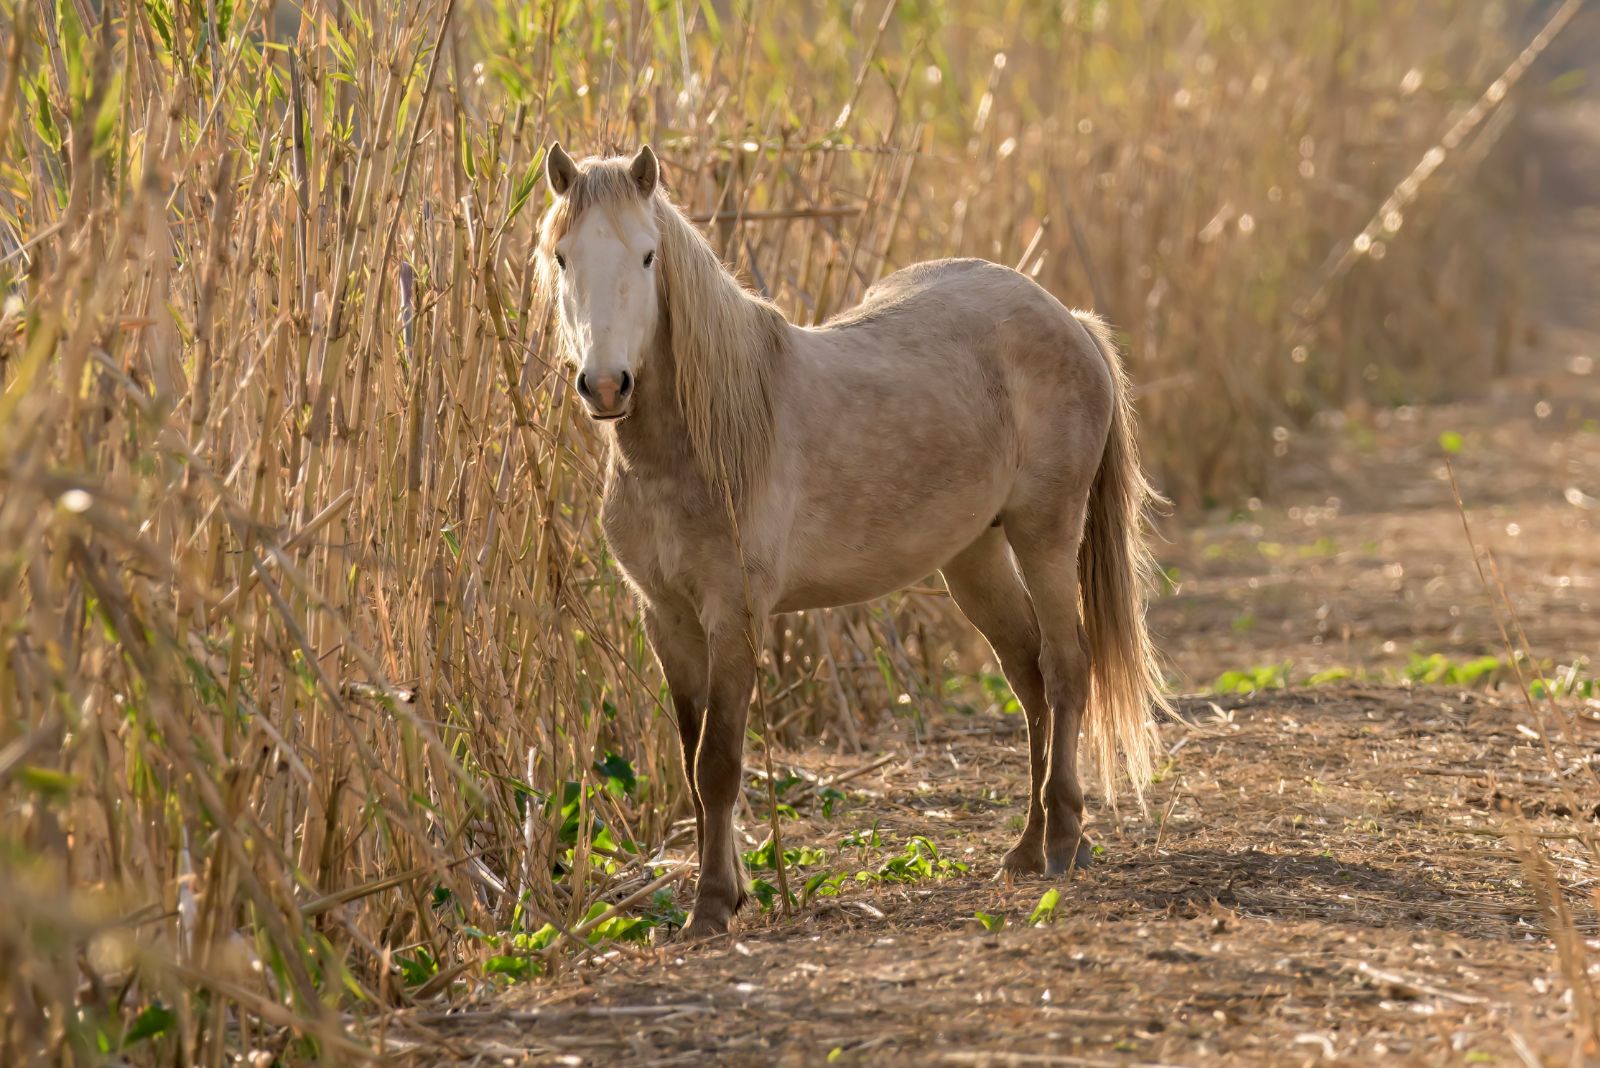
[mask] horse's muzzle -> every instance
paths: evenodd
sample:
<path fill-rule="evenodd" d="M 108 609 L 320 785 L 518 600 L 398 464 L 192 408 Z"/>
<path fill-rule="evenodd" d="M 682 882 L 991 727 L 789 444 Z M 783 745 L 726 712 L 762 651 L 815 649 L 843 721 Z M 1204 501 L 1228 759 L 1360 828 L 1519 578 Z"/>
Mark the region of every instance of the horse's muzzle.
<path fill-rule="evenodd" d="M 587 372 L 580 372 L 577 381 L 577 390 L 587 407 L 592 418 L 602 421 L 620 419 L 629 413 L 634 383 L 633 376 L 624 369 L 618 374 L 602 374 L 591 377 Z"/>

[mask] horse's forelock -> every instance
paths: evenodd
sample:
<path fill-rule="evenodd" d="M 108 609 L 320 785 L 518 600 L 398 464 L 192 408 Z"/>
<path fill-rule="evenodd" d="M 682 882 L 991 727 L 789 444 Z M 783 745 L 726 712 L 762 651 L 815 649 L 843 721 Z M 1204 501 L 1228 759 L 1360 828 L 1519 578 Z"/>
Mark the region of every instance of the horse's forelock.
<path fill-rule="evenodd" d="M 568 233 L 586 211 L 595 206 L 611 212 L 623 204 L 640 203 L 645 200 L 629 170 L 630 161 L 622 157 L 591 157 L 579 162 L 577 175 L 565 194 L 555 199 L 541 224 L 540 243 L 542 250 L 549 254 L 557 242 Z"/>

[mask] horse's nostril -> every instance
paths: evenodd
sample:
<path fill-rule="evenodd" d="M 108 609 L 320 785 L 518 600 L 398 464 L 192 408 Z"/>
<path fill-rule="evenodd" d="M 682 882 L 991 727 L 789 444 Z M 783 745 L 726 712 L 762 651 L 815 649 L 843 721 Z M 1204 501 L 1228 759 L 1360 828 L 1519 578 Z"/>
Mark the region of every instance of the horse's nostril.
<path fill-rule="evenodd" d="M 633 385 L 633 380 L 629 372 L 625 370 L 621 372 L 619 390 L 619 399 L 625 398 L 630 395 Z"/>
<path fill-rule="evenodd" d="M 585 373 L 580 372 L 577 381 L 577 389 L 581 397 L 587 400 L 593 400 L 593 396 Z"/>

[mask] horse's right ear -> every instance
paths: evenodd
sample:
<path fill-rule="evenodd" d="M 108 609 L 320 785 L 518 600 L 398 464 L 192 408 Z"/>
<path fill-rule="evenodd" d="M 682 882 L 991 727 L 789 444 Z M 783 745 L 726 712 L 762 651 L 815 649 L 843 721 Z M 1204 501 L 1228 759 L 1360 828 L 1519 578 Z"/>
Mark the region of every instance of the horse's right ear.
<path fill-rule="evenodd" d="M 553 142 L 547 154 L 546 163 L 546 176 L 551 191 L 558 197 L 565 196 L 578 176 L 578 169 L 575 163 L 558 142 Z"/>

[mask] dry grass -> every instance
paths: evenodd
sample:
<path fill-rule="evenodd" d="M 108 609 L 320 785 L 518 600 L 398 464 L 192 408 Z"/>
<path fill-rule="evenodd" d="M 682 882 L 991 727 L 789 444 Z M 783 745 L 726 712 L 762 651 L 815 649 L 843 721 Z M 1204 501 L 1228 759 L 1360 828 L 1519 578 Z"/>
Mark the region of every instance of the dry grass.
<path fill-rule="evenodd" d="M 1167 489 L 1190 502 L 1254 487 L 1279 421 L 1362 392 L 1427 382 L 1476 346 L 1503 264 L 1485 258 L 1469 155 L 1448 169 L 1449 196 L 1423 198 L 1380 264 L 1359 264 L 1311 323 L 1300 312 L 1329 250 L 1358 229 L 1458 106 L 1506 61 L 1496 5 L 1450 0 L 1374 5 L 999 3 L 983 14 L 942 2 L 745 18 L 713 5 L 317 4 L 301 23 L 284 4 L 0 2 L 0 569 L 1 1061 L 80 1064 L 125 1059 L 218 1065 L 247 1050 L 347 1062 L 368 1048 L 387 1008 L 431 1001 L 499 972 L 559 968 L 572 941 L 511 952 L 512 934 L 574 926 L 660 877 L 631 844 L 665 840 L 679 782 L 655 673 L 595 524 L 595 437 L 565 398 L 528 267 L 542 146 L 554 135 L 591 150 L 655 143 L 680 200 L 707 220 L 724 254 L 799 321 L 844 308 L 883 270 L 938 254 L 979 254 L 1017 265 L 1124 327 L 1143 396 L 1147 447 Z M 852 746 L 903 693 L 912 711 L 939 703 L 952 641 L 947 606 L 912 598 L 785 622 L 765 680 L 777 734 L 822 734 Z"/>

